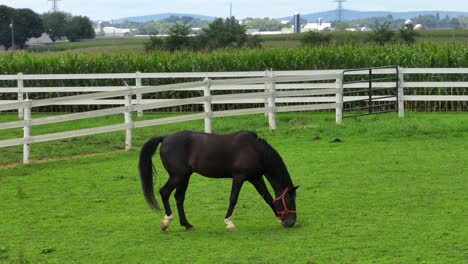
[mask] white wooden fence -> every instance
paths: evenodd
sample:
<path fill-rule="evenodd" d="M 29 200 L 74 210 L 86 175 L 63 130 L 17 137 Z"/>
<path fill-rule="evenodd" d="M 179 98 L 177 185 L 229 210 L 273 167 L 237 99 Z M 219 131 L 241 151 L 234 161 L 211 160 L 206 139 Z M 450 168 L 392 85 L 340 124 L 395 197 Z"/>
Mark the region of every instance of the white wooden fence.
<path fill-rule="evenodd" d="M 17 121 L 0 123 L 0 130 L 19 128 L 23 128 L 23 137 L 0 141 L 0 148 L 18 145 L 23 145 L 23 163 L 29 163 L 30 144 L 88 135 L 125 130 L 126 134 L 125 146 L 128 151 L 132 146 L 132 129 L 137 128 L 191 120 L 204 119 L 206 132 L 211 132 L 212 117 L 231 116 L 264 113 L 268 116 L 270 130 L 276 129 L 275 112 L 307 111 L 333 109 L 336 113 L 336 122 L 341 124 L 343 101 L 358 99 L 362 97 L 343 97 L 343 88 L 366 88 L 367 82 L 343 85 L 343 70 L 328 70 L 326 71 L 226 72 L 196 73 L 142 73 L 104 74 L 69 74 L 47 75 L 0 75 L 0 80 L 17 81 L 17 88 L 0 88 L 0 93 L 18 93 L 18 101 L 0 100 L 0 111 L 18 110 L 21 121 Z M 468 74 L 468 68 L 444 69 L 400 69 L 399 82 L 399 114 L 401 118 L 404 114 L 404 101 L 468 101 L 468 96 L 422 95 L 404 96 L 404 89 L 427 87 L 468 87 L 468 82 L 405 82 L 404 75 L 409 74 Z M 31 128 L 34 126 L 111 115 L 123 113 L 125 122 L 121 124 L 41 135 L 31 136 Z M 62 87 L 25 87 L 24 80 L 71 80 L 88 79 L 135 79 L 135 86 Z M 134 122 L 131 113 L 135 111 L 140 115 L 147 110 L 202 103 L 205 112 L 158 119 Z M 31 117 L 31 109 L 35 107 L 54 105 L 71 105 L 123 105 L 112 108 L 33 119 Z M 144 99 L 143 94 L 171 91 L 192 91 L 194 90 L 203 91 L 203 96 L 181 99 Z M 142 86 L 142 79 L 153 79 L 156 78 L 200 78 L 200 81 L 154 86 Z M 49 93 L 52 92 L 89 92 L 84 94 L 38 100 L 29 100 L 27 93 Z M 212 111 L 212 104 L 251 104 L 254 103 L 264 104 L 264 107 L 221 111 Z M 243 93 L 216 95 L 211 95 L 211 91 L 239 90 Z M 373 87 L 394 87 L 396 83 L 376 82 Z M 374 74 L 395 74 L 393 69 L 374 70 Z M 360 72 L 355 71 L 349 74 L 366 74 L 366 71 Z M 108 99 L 122 96 L 123 99 Z"/>

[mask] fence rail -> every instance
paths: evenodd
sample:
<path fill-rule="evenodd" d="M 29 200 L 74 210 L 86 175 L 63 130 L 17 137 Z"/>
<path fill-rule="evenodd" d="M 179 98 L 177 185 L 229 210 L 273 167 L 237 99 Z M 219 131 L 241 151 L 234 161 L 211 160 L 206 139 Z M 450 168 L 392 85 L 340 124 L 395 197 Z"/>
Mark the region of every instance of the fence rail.
<path fill-rule="evenodd" d="M 193 120 L 204 119 L 206 132 L 211 132 L 211 122 L 213 117 L 233 116 L 264 113 L 268 117 L 270 130 L 276 128 L 275 113 L 280 112 L 325 110 L 335 110 L 337 124 L 342 122 L 343 103 L 366 98 L 365 96 L 343 96 L 343 89 L 366 89 L 369 83 L 359 81 L 343 85 L 343 75 L 366 75 L 368 70 L 348 72 L 341 70 L 327 70 L 323 71 L 293 71 L 182 73 L 144 73 L 102 74 L 74 74 L 40 75 L 34 74 L 0 75 L 0 81 L 17 81 L 17 87 L 0 87 L 0 93 L 16 93 L 18 100 L 0 100 L 0 111 L 8 111 L 17 110 L 21 120 L 0 123 L 0 130 L 19 128 L 23 128 L 23 137 L 0 141 L 0 148 L 18 145 L 23 145 L 23 163 L 29 163 L 30 144 L 81 136 L 126 130 L 125 146 L 128 151 L 132 146 L 132 130 L 137 128 Z M 463 81 L 453 82 L 446 81 L 416 82 L 405 81 L 405 75 L 416 74 L 468 74 L 468 68 L 452 69 L 399 69 L 398 95 L 400 116 L 404 116 L 404 101 L 468 101 L 468 95 L 404 95 L 404 91 L 422 88 L 468 88 L 468 82 Z M 123 113 L 125 123 L 42 135 L 31 136 L 31 129 L 35 126 L 105 116 Z M 110 86 L 48 87 L 25 87 L 25 81 L 48 80 L 102 80 L 102 79 L 135 80 L 135 85 Z M 203 106 L 204 112 L 164 118 L 133 122 L 131 112 L 137 112 L 142 115 L 142 111 L 195 104 Z M 104 109 L 31 119 L 31 108 L 51 105 L 109 105 L 115 107 Z M 144 99 L 143 95 L 170 91 L 203 91 L 203 96 L 180 99 Z M 154 86 L 142 85 L 142 79 L 163 79 L 165 78 L 189 78 L 202 80 L 189 82 Z M 263 104 L 263 107 L 217 111 L 212 111 L 212 104 Z M 82 94 L 35 100 L 28 99 L 28 93 L 71 93 L 82 93 Z M 374 89 L 395 87 L 395 82 L 384 82 L 373 82 Z M 375 69 L 373 74 L 395 74 L 393 69 Z M 241 93 L 211 95 L 214 91 L 236 91 Z M 377 95 L 372 99 L 385 102 L 389 98 L 384 95 Z"/>

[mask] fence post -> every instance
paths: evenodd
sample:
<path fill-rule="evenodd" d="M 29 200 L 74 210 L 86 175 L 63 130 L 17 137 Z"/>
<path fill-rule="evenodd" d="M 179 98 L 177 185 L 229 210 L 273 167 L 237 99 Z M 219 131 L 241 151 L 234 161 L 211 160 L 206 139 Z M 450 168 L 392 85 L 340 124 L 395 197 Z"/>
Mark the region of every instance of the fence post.
<path fill-rule="evenodd" d="M 404 110 L 405 112 L 404 105 L 404 86 L 405 88 L 404 75 L 403 68 L 398 67 L 398 75 L 399 80 L 398 85 L 398 109 L 399 117 L 404 117 Z"/>
<path fill-rule="evenodd" d="M 132 146 L 132 131 L 133 127 L 132 116 L 132 92 L 131 87 L 129 87 L 129 91 L 130 91 L 128 95 L 125 95 L 125 111 L 124 116 L 126 127 L 125 148 L 126 152 L 130 150 Z"/>
<path fill-rule="evenodd" d="M 275 85 L 274 74 L 271 70 L 269 73 L 269 83 L 268 87 L 269 89 L 270 95 L 268 99 L 268 111 L 269 123 L 269 127 L 271 131 L 276 130 L 276 118 L 275 114 L 276 110 L 275 102 L 276 90 Z"/>
<path fill-rule="evenodd" d="M 336 124 L 340 124 L 342 123 L 343 115 L 343 71 L 340 76 L 336 79 L 335 88 L 336 86 L 336 94 L 335 98 L 336 102 L 336 110 L 335 108 L 336 114 Z"/>
<path fill-rule="evenodd" d="M 204 106 L 205 116 L 204 120 L 205 126 L 205 133 L 212 133 L 212 126 L 211 119 L 212 115 L 211 102 L 211 94 L 210 90 L 211 86 L 211 81 L 207 76 L 204 80 L 205 84 L 204 91 L 204 95 L 205 99 Z"/>
<path fill-rule="evenodd" d="M 23 136 L 24 141 L 23 144 L 23 164 L 29 164 L 30 162 L 30 146 L 31 126 L 31 101 L 28 99 L 24 100 L 29 103 L 27 107 L 23 108 L 23 121 L 24 119 Z"/>
<path fill-rule="evenodd" d="M 24 100 L 24 89 L 23 72 L 22 74 L 21 72 L 17 74 L 17 78 L 18 96 L 18 102 L 20 102 Z M 18 111 L 18 117 L 21 119 L 23 119 L 24 115 L 24 110 L 23 108 L 19 108 Z"/>
<path fill-rule="evenodd" d="M 136 74 L 136 88 L 141 88 L 142 84 L 141 79 L 141 72 L 137 71 Z M 141 93 L 137 93 L 136 96 L 137 101 L 137 105 L 141 105 L 142 95 Z M 138 117 L 142 117 L 143 115 L 143 110 L 138 110 Z"/>
<path fill-rule="evenodd" d="M 269 73 L 269 70 L 265 70 L 264 76 L 265 78 L 264 87 L 264 91 L 267 92 L 268 92 L 269 88 L 268 87 L 269 80 L 268 82 Z M 268 117 L 268 112 L 269 114 L 268 107 L 268 98 L 265 97 L 264 100 L 264 105 L 265 111 L 264 113 L 265 117 Z"/>

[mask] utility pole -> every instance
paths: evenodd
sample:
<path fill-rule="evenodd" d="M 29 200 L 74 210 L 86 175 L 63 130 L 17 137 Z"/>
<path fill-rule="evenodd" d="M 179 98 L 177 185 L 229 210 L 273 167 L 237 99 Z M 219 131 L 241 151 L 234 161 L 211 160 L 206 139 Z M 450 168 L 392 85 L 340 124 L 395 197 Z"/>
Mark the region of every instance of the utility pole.
<path fill-rule="evenodd" d="M 16 49 L 15 48 L 14 35 L 14 24 L 13 19 L 11 19 L 10 23 L 9 27 L 10 25 L 11 33 L 11 38 L 12 50 Z"/>
<path fill-rule="evenodd" d="M 343 3 L 348 1 L 346 0 L 335 0 L 332 2 L 336 2 L 338 4 L 337 7 L 336 11 L 337 15 L 337 21 L 338 23 L 342 23 L 344 19 L 344 12 Z"/>
<path fill-rule="evenodd" d="M 231 34 L 232 30 L 232 2 L 230 2 L 230 9 L 229 22 L 230 20 L 229 27 L 229 31 Z"/>
<path fill-rule="evenodd" d="M 58 1 L 63 1 L 61 0 L 47 0 L 52 2 L 52 12 L 58 12 Z"/>

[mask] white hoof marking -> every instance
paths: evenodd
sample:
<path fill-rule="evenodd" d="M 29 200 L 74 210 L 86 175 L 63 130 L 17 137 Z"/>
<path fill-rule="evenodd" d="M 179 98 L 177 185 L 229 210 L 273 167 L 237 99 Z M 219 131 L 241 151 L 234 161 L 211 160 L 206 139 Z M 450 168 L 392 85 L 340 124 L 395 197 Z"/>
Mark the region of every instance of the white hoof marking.
<path fill-rule="evenodd" d="M 160 225 L 162 230 L 163 230 L 163 231 L 167 229 L 169 225 L 173 218 L 173 215 L 168 216 L 166 215 L 165 215 L 163 220 L 162 220 Z"/>
<path fill-rule="evenodd" d="M 232 217 L 228 217 L 230 218 L 226 218 L 224 221 L 226 225 L 227 224 L 226 230 L 229 232 L 235 231 L 236 229 L 236 228 L 232 221 Z"/>

